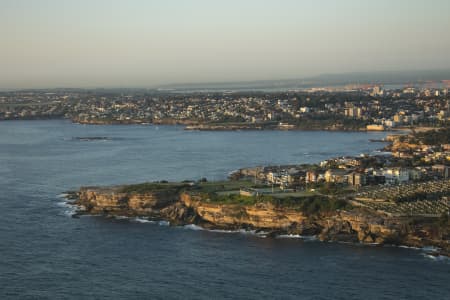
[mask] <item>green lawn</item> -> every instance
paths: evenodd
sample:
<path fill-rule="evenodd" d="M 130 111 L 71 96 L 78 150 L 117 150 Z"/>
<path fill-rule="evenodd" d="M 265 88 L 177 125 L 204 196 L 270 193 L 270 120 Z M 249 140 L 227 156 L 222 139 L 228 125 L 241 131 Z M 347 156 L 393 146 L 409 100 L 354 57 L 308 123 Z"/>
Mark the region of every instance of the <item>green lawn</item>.
<path fill-rule="evenodd" d="M 148 193 L 157 191 L 178 189 L 179 190 L 185 189 L 202 193 L 210 193 L 230 191 L 238 191 L 242 187 L 250 187 L 254 184 L 250 181 L 217 181 L 213 182 L 201 182 L 190 185 L 189 183 L 177 182 L 150 182 L 137 184 L 127 185 L 122 188 L 120 192 L 129 193 Z"/>
<path fill-rule="evenodd" d="M 253 182 L 249 181 L 217 181 L 213 182 L 203 182 L 199 183 L 196 187 L 197 188 L 199 192 L 209 193 L 214 192 L 220 192 L 239 191 L 241 187 L 244 187 L 249 188 L 253 186 Z"/>
<path fill-rule="evenodd" d="M 158 191 L 171 190 L 179 190 L 190 187 L 186 184 L 182 183 L 164 183 L 152 182 L 149 182 L 145 183 L 128 185 L 124 186 L 121 190 L 121 192 L 128 193 L 149 193 Z"/>

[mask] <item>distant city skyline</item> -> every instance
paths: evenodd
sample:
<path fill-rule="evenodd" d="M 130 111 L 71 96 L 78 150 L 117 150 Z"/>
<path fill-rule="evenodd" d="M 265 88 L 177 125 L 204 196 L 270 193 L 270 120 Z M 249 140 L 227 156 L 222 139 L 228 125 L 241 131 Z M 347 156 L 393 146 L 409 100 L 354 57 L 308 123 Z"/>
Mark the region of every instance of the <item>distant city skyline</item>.
<path fill-rule="evenodd" d="M 450 0 L 423 1 L 415 0 L 382 1 L 350 0 L 295 1 L 291 0 L 280 1 L 232 0 L 227 1 L 199 0 L 171 1 L 155 1 L 132 0 L 128 1 L 86 0 L 73 1 L 57 0 L 28 1 L 24 0 L 0 0 L 0 33 L 2 37 L 0 56 L 0 89 L 16 88 L 93 87 L 155 87 L 166 84 L 294 79 L 334 73 L 369 72 L 408 70 L 450 69 L 450 39 L 448 35 Z"/>

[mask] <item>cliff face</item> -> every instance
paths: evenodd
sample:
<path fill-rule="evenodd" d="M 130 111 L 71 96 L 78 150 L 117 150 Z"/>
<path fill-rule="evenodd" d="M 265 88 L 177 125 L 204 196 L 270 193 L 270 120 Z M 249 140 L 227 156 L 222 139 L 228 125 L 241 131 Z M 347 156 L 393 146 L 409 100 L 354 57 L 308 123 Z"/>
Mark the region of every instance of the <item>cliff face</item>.
<path fill-rule="evenodd" d="M 295 224 L 299 224 L 303 222 L 307 219 L 301 212 L 291 209 L 283 209 L 277 208 L 270 204 L 262 203 L 254 206 L 228 205 L 209 203 L 203 202 L 199 199 L 186 193 L 180 194 L 180 202 L 188 208 L 192 209 L 199 218 L 204 221 L 222 227 L 248 227 L 255 228 L 278 229 L 285 229 Z"/>
<path fill-rule="evenodd" d="M 334 240 L 357 241 L 368 243 L 381 243 L 399 237 L 401 233 L 400 225 L 390 220 L 364 210 L 355 210 L 350 212 L 340 211 L 331 214 L 308 216 L 295 209 L 277 207 L 269 203 L 263 203 L 248 206 L 211 203 L 204 202 L 199 198 L 186 193 L 179 194 L 175 192 L 166 191 L 142 194 L 131 194 L 121 193 L 119 189 L 106 189 L 86 188 L 80 190 L 77 204 L 82 205 L 86 208 L 87 213 L 138 216 L 157 216 L 169 220 L 175 224 L 182 224 L 195 223 L 206 227 L 232 229 L 245 228 L 269 231 L 269 232 L 307 235 L 318 235 L 321 240 Z"/>
<path fill-rule="evenodd" d="M 174 191 L 167 190 L 156 192 L 141 194 L 130 194 L 121 192 L 119 188 L 108 188 L 104 189 L 96 188 L 84 188 L 79 191 L 77 204 L 84 206 L 87 212 L 93 214 L 103 213 L 104 214 L 119 214 L 141 216 L 145 216 L 157 212 L 161 208 L 175 203 L 179 198 L 178 194 Z"/>
<path fill-rule="evenodd" d="M 368 243 L 385 243 L 389 241 L 396 242 L 402 233 L 400 223 L 396 223 L 388 217 L 375 214 L 369 211 L 360 209 L 356 209 L 352 211 L 341 211 L 336 213 L 336 215 L 326 218 L 322 218 L 317 221 L 322 227 L 319 237 L 321 240 L 342 241 L 348 241 Z"/>
<path fill-rule="evenodd" d="M 436 233 L 425 226 L 411 227 L 409 218 L 394 218 L 363 208 L 359 208 L 348 211 L 337 211 L 325 214 L 306 215 L 295 209 L 277 207 L 268 203 L 261 203 L 254 205 L 236 205 L 213 203 L 202 201 L 200 197 L 194 196 L 188 193 L 180 193 L 175 190 L 166 190 L 149 193 L 137 194 L 122 193 L 120 188 L 83 188 L 77 194 L 78 198 L 75 203 L 85 208 L 85 213 L 94 214 L 136 216 L 144 216 L 165 219 L 176 225 L 195 224 L 208 228 L 235 229 L 243 228 L 247 229 L 262 230 L 271 234 L 287 234 L 316 235 L 321 241 L 338 241 L 385 244 L 400 244 L 419 247 L 430 245 L 442 248 L 444 254 L 448 255 L 450 247 L 448 233 Z"/>

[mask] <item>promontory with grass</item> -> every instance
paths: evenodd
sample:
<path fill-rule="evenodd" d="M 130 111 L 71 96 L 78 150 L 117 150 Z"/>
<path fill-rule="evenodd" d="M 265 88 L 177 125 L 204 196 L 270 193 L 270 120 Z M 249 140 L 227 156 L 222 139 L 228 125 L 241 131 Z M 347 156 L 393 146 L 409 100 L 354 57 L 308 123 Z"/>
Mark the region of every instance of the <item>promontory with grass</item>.
<path fill-rule="evenodd" d="M 450 149 L 448 127 L 425 132 L 415 131 L 405 134 L 387 136 L 385 151 L 375 155 L 366 155 L 332 158 L 316 164 L 308 164 L 242 168 L 230 174 L 229 180 L 210 182 L 205 178 L 195 181 L 173 182 L 162 181 L 130 185 L 106 187 L 84 187 L 69 195 L 79 209 L 75 217 L 83 214 L 113 216 L 140 217 L 155 220 L 164 220 L 173 225 L 195 224 L 208 229 L 239 230 L 252 230 L 267 236 L 291 235 L 300 236 L 313 236 L 322 241 L 352 242 L 376 245 L 404 245 L 412 247 L 434 247 L 435 253 L 450 256 L 450 184 L 449 173 Z"/>
<path fill-rule="evenodd" d="M 423 213 L 430 204 L 423 200 L 414 201 L 415 212 L 401 199 L 391 199 L 371 201 L 369 197 L 381 197 L 370 190 L 359 192 L 349 188 L 336 190 L 331 184 L 325 184 L 321 187 L 305 190 L 289 190 L 265 186 L 249 180 L 232 180 L 216 182 L 209 182 L 204 179 L 196 182 L 155 182 L 130 185 L 106 187 L 84 187 L 70 194 L 74 204 L 80 206 L 76 216 L 87 214 L 91 215 L 141 217 L 152 220 L 164 220 L 175 226 L 194 224 L 207 229 L 238 230 L 252 230 L 264 235 L 273 237 L 283 235 L 313 236 L 322 241 L 351 242 L 375 245 L 404 245 L 414 247 L 434 246 L 440 254 L 449 255 L 450 225 L 444 205 L 433 214 Z M 450 181 L 441 181 L 434 191 L 437 197 L 450 191 Z M 386 195 L 393 195 L 394 191 L 386 190 Z M 420 192 L 417 186 L 411 186 L 415 191 Z M 407 190 L 409 186 L 402 186 Z"/>

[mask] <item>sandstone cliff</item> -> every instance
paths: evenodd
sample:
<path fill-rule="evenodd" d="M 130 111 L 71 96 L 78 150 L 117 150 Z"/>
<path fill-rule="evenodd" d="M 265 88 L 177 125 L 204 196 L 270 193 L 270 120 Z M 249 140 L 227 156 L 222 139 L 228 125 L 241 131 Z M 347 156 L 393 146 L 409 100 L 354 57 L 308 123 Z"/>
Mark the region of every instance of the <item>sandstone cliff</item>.
<path fill-rule="evenodd" d="M 166 190 L 149 193 L 126 193 L 121 191 L 121 187 L 103 188 L 94 188 L 82 188 L 78 193 L 78 199 L 75 204 L 83 206 L 88 213 L 95 214 L 101 213 L 104 214 L 117 214 L 137 216 L 145 216 L 157 212 L 161 208 L 169 206 L 179 200 L 179 196 L 177 192 L 172 190 Z"/>
<path fill-rule="evenodd" d="M 316 235 L 321 241 L 337 241 L 386 244 L 400 244 L 419 247 L 428 245 L 437 246 L 443 249 L 447 255 L 450 248 L 448 238 L 431 231 L 422 226 L 411 226 L 409 218 L 394 218 L 363 208 L 359 208 L 348 211 L 337 211 L 324 214 L 306 215 L 297 209 L 278 207 L 269 203 L 260 203 L 253 205 L 238 205 L 211 203 L 203 200 L 199 197 L 187 192 L 180 192 L 176 190 L 165 190 L 139 194 L 121 192 L 120 186 L 112 188 L 82 188 L 78 193 L 76 203 L 84 208 L 84 213 L 93 214 L 136 216 L 143 216 L 168 220 L 174 225 L 195 224 L 208 228 L 233 229 L 250 229 L 264 231 L 274 235 L 283 234 Z"/>

